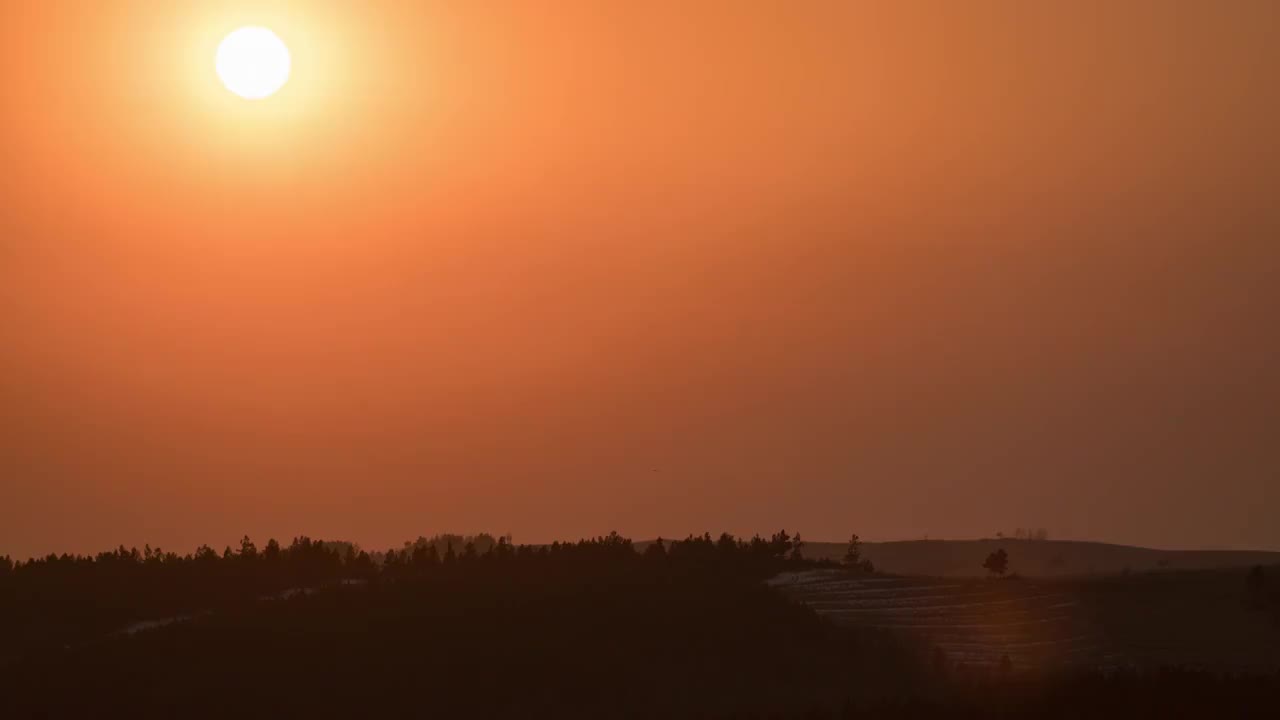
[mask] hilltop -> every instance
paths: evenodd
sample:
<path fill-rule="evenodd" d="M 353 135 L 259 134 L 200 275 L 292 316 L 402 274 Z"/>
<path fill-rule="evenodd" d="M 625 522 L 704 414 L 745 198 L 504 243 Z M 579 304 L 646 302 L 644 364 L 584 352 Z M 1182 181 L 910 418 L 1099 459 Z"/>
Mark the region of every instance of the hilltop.
<path fill-rule="evenodd" d="M 878 570 L 894 574 L 951 577 L 981 576 L 985 574 L 981 564 L 988 554 L 1003 547 L 1009 554 L 1009 572 L 1031 577 L 1071 576 L 1166 570 L 1199 570 L 1280 564 L 1280 552 L 1216 550 L 1163 550 L 1086 541 L 1003 539 L 972 540 L 923 540 L 862 543 L 862 555 L 873 562 Z M 807 559 L 840 561 L 848 545 L 842 542 L 806 542 L 803 552 Z"/>

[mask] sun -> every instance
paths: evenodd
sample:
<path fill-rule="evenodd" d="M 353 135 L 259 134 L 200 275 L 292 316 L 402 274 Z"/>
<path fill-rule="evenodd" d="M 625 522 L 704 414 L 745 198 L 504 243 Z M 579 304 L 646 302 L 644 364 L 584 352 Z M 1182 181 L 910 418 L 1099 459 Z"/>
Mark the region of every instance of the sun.
<path fill-rule="evenodd" d="M 287 46 L 273 31 L 264 27 L 242 27 L 228 34 L 221 42 L 216 52 L 215 67 L 219 77 L 228 90 L 244 99 L 255 100 L 267 98 L 282 88 L 289 79 L 291 68 L 291 58 Z"/>

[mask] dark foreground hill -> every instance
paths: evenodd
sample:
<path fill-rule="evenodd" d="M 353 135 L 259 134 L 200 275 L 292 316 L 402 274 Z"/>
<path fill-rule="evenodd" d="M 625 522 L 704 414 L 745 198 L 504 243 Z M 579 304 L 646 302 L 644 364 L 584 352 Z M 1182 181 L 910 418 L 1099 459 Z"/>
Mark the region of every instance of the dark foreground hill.
<path fill-rule="evenodd" d="M 932 667 L 887 635 L 835 626 L 765 586 L 726 576 L 655 575 L 633 567 L 628 573 L 581 571 L 510 575 L 477 574 L 333 588 L 283 600 L 262 601 L 158 629 L 28 658 L 0 675 L 0 716 L 9 718 L 160 717 L 740 718 L 1066 718 L 1271 717 L 1280 706 L 1280 679 L 1165 670 L 1142 674 L 1043 674 Z"/>
<path fill-rule="evenodd" d="M 1280 564 L 1280 552 L 1238 551 L 1162 550 L 1093 542 L 1049 540 L 983 539 L 979 540 L 929 540 L 862 543 L 862 555 L 873 562 L 877 569 L 895 574 L 943 577 L 975 577 L 985 575 L 982 563 L 989 553 L 1002 547 L 1009 553 L 1009 572 L 1029 577 L 1100 575 L 1157 570 L 1200 570 Z M 845 543 L 807 542 L 802 551 L 807 559 L 840 561 L 848 547 Z"/>
<path fill-rule="evenodd" d="M 0 577 L 0 607 L 8 621 L 3 640 L 25 628 L 26 645 L 0 667 L 0 718 L 166 717 L 735 718 L 1016 718 L 1273 717 L 1280 706 L 1280 677 L 1171 669 L 1038 669 L 1028 665 L 984 667 L 933 657 L 929 648 L 884 629 L 832 622 L 778 589 L 770 578 L 816 572 L 868 573 L 817 566 L 796 556 L 794 541 L 781 532 L 769 539 L 694 538 L 641 552 L 620 536 L 534 548 L 500 543 L 483 555 L 470 548 L 440 557 L 430 545 L 388 552 L 378 566 L 352 553 L 343 559 L 326 544 L 301 541 L 260 554 L 246 539 L 239 554 L 147 557 L 119 551 L 95 557 L 27 563 Z M 142 607 L 182 611 L 182 619 L 133 633 L 91 631 Z M 1275 603 L 1274 577 L 1265 573 L 1244 588 L 1262 613 Z"/>

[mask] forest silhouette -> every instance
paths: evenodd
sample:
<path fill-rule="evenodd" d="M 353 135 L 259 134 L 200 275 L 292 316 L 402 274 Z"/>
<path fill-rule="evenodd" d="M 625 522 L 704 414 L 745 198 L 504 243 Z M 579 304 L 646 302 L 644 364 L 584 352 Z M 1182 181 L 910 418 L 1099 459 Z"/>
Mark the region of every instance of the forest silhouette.
<path fill-rule="evenodd" d="M 535 547 L 488 535 L 423 538 L 377 554 L 349 544 L 298 538 L 286 546 L 271 540 L 261 549 L 246 536 L 237 550 L 203 547 L 191 554 L 120 548 L 91 557 L 54 555 L 25 562 L 0 561 L 0 636 L 6 638 L 0 681 L 0 715 L 7 717 L 285 717 L 318 716 L 470 717 L 1177 717 L 1242 716 L 1280 708 L 1280 677 L 1215 674 L 1188 668 L 1042 673 L 1019 672 L 1006 661 L 993 668 L 968 667 L 874 629 L 834 626 L 764 582 L 771 577 L 837 565 L 805 560 L 800 538 L 784 532 L 744 539 L 706 534 L 638 545 L 618 534 Z M 873 579 L 874 570 L 860 559 L 855 535 L 842 571 Z M 1249 577 L 1249 596 L 1266 603 L 1267 579 L 1260 570 Z M 130 631 L 150 619 L 150 629 Z"/>

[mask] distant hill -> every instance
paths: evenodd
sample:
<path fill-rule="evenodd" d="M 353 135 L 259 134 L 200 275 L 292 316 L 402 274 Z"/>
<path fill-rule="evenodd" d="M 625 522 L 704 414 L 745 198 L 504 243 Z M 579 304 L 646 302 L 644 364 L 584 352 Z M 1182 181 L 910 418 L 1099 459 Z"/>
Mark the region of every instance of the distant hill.
<path fill-rule="evenodd" d="M 863 555 L 874 563 L 878 570 L 896 574 L 959 577 L 985 575 L 982 564 L 987 555 L 999 548 L 1004 548 L 1009 556 L 1009 572 L 1027 576 L 1066 576 L 1164 570 L 1208 569 L 1280 564 L 1280 552 L 1250 551 L 1164 550 L 1082 541 L 997 539 L 975 540 L 929 540 L 862 543 Z M 806 558 L 840 560 L 846 551 L 846 543 L 806 542 L 803 553 Z"/>

